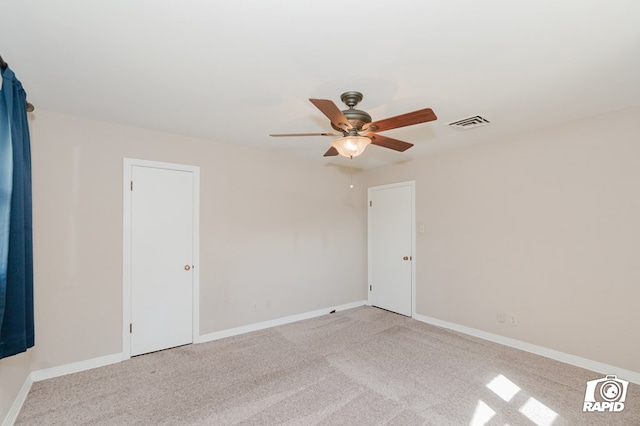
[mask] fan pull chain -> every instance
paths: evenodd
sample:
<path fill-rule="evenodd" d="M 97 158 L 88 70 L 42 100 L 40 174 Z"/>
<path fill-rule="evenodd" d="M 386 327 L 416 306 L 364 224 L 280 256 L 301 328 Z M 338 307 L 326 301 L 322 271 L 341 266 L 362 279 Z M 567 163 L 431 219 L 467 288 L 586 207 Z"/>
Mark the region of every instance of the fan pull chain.
<path fill-rule="evenodd" d="M 354 188 L 353 181 L 353 168 L 351 168 L 350 173 L 350 188 L 352 189 Z M 351 157 L 351 161 L 353 161 L 353 157 Z"/>

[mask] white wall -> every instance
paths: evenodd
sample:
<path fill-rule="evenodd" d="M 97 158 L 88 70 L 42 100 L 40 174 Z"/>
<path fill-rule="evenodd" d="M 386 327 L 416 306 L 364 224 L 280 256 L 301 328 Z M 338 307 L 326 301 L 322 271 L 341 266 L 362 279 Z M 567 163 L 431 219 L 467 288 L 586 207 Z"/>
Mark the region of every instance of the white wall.
<path fill-rule="evenodd" d="M 350 172 L 344 168 L 314 163 L 277 154 L 185 137 L 114 125 L 38 110 L 31 121 L 33 172 L 35 308 L 36 346 L 26 354 L 0 361 L 1 394 L 0 419 L 4 416 L 30 372 L 122 352 L 122 257 L 123 157 L 197 165 L 201 167 L 200 306 L 200 333 L 204 334 L 366 299 L 366 235 L 362 223 L 366 192 L 349 189 Z M 256 313 L 251 309 L 254 302 L 260 304 Z M 265 309 L 265 301 L 270 300 L 271 308 Z"/>
<path fill-rule="evenodd" d="M 640 341 L 635 330 L 640 322 L 640 170 L 640 148 L 637 125 L 640 120 L 640 107 L 572 123 L 546 131 L 473 146 L 400 165 L 375 169 L 365 173 L 365 185 L 370 186 L 408 180 L 416 180 L 416 223 L 425 225 L 425 233 L 417 235 L 416 272 L 416 309 L 419 314 L 497 334 L 633 371 L 640 372 Z M 496 311 L 517 315 L 518 325 L 499 324 L 496 320 Z M 468 132 L 482 132 L 481 128 Z"/>

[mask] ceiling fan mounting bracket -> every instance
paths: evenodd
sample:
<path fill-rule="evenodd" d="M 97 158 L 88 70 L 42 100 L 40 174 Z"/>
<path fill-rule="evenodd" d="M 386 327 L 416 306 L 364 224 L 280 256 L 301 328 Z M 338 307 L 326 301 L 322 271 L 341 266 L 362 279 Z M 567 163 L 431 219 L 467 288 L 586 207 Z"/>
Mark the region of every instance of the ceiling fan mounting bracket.
<path fill-rule="evenodd" d="M 351 109 L 357 105 L 363 98 L 363 94 L 359 92 L 355 91 L 350 91 L 343 93 L 341 96 L 341 100 Z"/>

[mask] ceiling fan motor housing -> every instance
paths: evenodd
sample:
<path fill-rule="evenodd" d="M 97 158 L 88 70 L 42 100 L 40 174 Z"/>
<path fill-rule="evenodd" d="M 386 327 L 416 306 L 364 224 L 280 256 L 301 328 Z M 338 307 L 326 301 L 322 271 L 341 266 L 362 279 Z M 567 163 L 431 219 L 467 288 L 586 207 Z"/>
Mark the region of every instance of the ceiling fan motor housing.
<path fill-rule="evenodd" d="M 354 129 L 359 130 L 366 124 L 370 123 L 373 120 L 367 112 L 353 108 L 363 99 L 362 93 L 355 91 L 351 91 L 341 94 L 341 100 L 350 108 L 342 112 Z M 336 130 L 345 133 L 344 129 L 338 127 L 331 123 L 332 127 Z"/>
<path fill-rule="evenodd" d="M 342 112 L 348 120 L 354 129 L 361 130 L 362 126 L 371 122 L 372 120 L 371 116 L 366 112 L 361 110 L 355 109 L 348 109 L 343 111 Z M 344 129 L 338 127 L 331 123 L 333 129 L 339 131 L 344 132 Z"/>

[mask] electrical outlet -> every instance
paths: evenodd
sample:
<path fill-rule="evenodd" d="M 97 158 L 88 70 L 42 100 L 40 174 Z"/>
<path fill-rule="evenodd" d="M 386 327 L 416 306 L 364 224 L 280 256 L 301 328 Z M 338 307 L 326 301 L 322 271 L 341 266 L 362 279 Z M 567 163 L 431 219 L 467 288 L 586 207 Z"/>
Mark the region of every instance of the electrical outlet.
<path fill-rule="evenodd" d="M 257 303 L 253 303 L 252 305 L 252 309 L 254 312 L 257 311 L 257 307 L 258 307 Z"/>
<path fill-rule="evenodd" d="M 517 324 L 517 316 L 514 314 L 513 314 L 509 316 L 509 324 L 513 326 L 516 326 Z"/>
<path fill-rule="evenodd" d="M 266 307 L 266 309 L 270 309 L 270 300 L 267 300 L 265 305 Z"/>
<path fill-rule="evenodd" d="M 498 311 L 497 314 L 496 318 L 498 322 L 503 323 L 505 322 L 505 313 L 501 311 Z"/>

